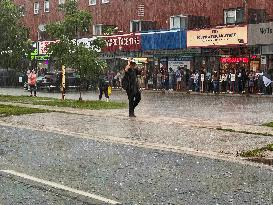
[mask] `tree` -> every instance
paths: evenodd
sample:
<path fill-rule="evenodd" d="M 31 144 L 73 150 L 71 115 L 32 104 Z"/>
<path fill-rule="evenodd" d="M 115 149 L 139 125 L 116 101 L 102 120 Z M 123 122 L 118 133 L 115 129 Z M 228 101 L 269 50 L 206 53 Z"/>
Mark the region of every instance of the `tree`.
<path fill-rule="evenodd" d="M 87 34 L 92 22 L 92 18 L 89 12 L 78 9 L 77 5 L 77 1 L 72 0 L 69 0 L 59 8 L 64 12 L 64 16 L 63 20 L 55 23 L 50 24 L 46 26 L 46 31 L 53 40 L 57 40 L 55 44 L 50 44 L 48 51 L 52 59 L 57 59 L 57 65 L 63 65 L 75 69 L 79 72 L 80 78 L 80 83 L 84 78 L 89 80 L 96 77 L 104 71 L 105 66 L 105 62 L 99 59 L 99 50 L 105 45 L 105 41 L 98 38 L 91 41 L 89 47 L 83 44 L 78 42 L 80 35 Z"/>
<path fill-rule="evenodd" d="M 0 3 L 0 68 L 13 68 L 19 71 L 20 65 L 24 62 L 26 62 L 27 56 L 30 52 L 31 46 L 31 42 L 28 38 L 28 31 L 23 25 L 21 20 L 22 14 L 19 7 L 9 0 L 1 0 Z"/>

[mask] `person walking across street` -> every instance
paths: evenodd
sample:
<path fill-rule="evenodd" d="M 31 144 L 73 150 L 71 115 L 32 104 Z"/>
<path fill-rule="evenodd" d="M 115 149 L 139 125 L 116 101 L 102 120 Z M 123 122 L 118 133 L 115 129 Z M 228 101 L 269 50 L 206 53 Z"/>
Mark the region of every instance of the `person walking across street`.
<path fill-rule="evenodd" d="M 129 61 L 127 66 L 125 68 L 125 73 L 124 77 L 122 81 L 122 88 L 127 91 L 126 92 L 128 97 L 129 103 L 129 117 L 136 117 L 134 111 L 135 107 L 138 105 L 141 100 L 141 93 L 139 87 L 139 85 L 137 79 L 137 75 L 139 75 L 142 73 L 136 67 L 136 63 L 133 61 Z"/>
<path fill-rule="evenodd" d="M 28 83 L 30 91 L 30 96 L 33 96 L 33 91 L 34 93 L 35 98 L 36 96 L 36 91 L 37 93 L 36 89 L 37 91 L 36 86 L 37 78 L 36 74 L 34 70 L 33 70 L 29 73 L 28 78 Z"/>
<path fill-rule="evenodd" d="M 109 100 L 109 96 L 108 92 L 109 82 L 107 78 L 107 76 L 101 75 L 99 78 L 99 100 L 103 99 L 102 98 L 103 92 L 105 96 L 107 103 Z"/>

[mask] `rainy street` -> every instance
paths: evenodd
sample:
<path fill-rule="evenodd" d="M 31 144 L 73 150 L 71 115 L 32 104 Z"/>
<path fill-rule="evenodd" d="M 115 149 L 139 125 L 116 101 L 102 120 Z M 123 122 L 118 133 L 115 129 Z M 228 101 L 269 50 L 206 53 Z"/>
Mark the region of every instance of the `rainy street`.
<path fill-rule="evenodd" d="M 272 0 L 118 0 L 0 0 L 0 205 L 97 205 L 101 204 L 146 205 L 234 205 L 273 205 L 273 11 Z"/>
<path fill-rule="evenodd" d="M 273 109 L 271 97 L 218 96 L 210 95 L 189 95 L 178 93 L 169 93 L 147 92 L 143 91 L 142 100 L 136 111 L 137 118 L 132 119 L 128 117 L 127 109 L 98 111 L 73 109 L 60 109 L 56 112 L 0 118 L 0 168 L 0 204 L 7 204 L 269 204 L 273 204 L 272 182 L 273 170 L 270 166 L 249 162 L 237 156 L 238 152 L 263 146 L 273 142 L 273 137 L 239 132 L 227 132 L 223 129 L 229 128 L 240 131 L 245 130 L 258 133 L 266 132 L 273 133 L 272 128 L 260 127 L 262 123 L 273 121 L 272 113 Z M 115 91 L 110 99 L 127 102 L 125 92 Z M 15 89 L 2 89 L 1 94 L 9 93 L 21 95 L 28 94 L 23 91 Z M 88 92 L 82 96 L 86 99 L 97 99 L 97 93 Z M 78 93 L 68 93 L 66 98 L 78 98 Z M 39 96 L 48 96 L 48 93 L 39 93 Z M 53 97 L 60 97 L 57 93 L 49 95 Z"/>

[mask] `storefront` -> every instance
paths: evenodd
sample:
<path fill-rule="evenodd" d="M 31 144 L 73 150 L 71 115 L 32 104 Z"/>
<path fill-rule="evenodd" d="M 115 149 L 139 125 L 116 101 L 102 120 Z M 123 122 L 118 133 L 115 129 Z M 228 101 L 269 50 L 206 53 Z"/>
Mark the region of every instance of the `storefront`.
<path fill-rule="evenodd" d="M 247 46 L 248 41 L 247 34 L 247 26 L 235 26 L 231 27 L 223 27 L 208 29 L 195 30 L 191 30 L 187 32 L 187 48 L 202 48 L 202 51 L 200 55 L 195 57 L 195 69 L 200 70 L 205 70 L 210 72 L 215 71 L 225 72 L 225 70 L 230 69 L 236 69 L 242 67 L 249 69 L 251 60 L 251 56 L 250 51 Z"/>
<path fill-rule="evenodd" d="M 261 57 L 260 65 L 262 70 L 268 70 L 273 69 L 273 22 L 268 22 L 270 23 L 250 24 L 248 27 L 248 34 L 249 32 L 248 38 L 248 42 L 250 46 L 259 46 L 260 48 L 260 59 Z"/>
<path fill-rule="evenodd" d="M 36 63 L 36 65 L 37 71 L 39 75 L 43 75 L 47 72 L 49 72 L 55 69 L 52 67 L 54 67 L 52 62 L 50 62 L 50 58 L 48 53 L 49 45 L 53 43 L 55 43 L 55 41 L 40 41 L 38 42 L 37 43 L 37 48 L 38 52 L 36 56 L 33 56 L 34 60 Z"/>

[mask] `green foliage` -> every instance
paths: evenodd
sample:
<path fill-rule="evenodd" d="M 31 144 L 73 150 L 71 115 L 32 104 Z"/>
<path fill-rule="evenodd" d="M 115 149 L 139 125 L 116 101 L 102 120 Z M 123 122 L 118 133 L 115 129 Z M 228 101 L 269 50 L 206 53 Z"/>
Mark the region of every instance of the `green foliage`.
<path fill-rule="evenodd" d="M 50 106 L 78 108 L 85 109 L 117 109 L 124 108 L 126 107 L 126 103 L 114 102 L 94 101 L 87 101 L 67 100 L 62 100 L 53 98 L 37 97 L 22 96 L 18 96 L 0 95 L 0 101 L 3 102 L 14 102 L 26 104 L 41 105 Z"/>
<path fill-rule="evenodd" d="M 85 47 L 82 43 L 78 43 L 77 39 L 81 36 L 85 34 L 87 35 L 92 22 L 92 18 L 89 12 L 85 11 L 79 10 L 77 6 L 77 1 L 72 0 L 69 0 L 59 8 L 64 12 L 64 19 L 60 22 L 53 23 L 46 26 L 46 30 L 49 35 L 52 39 L 59 40 L 56 44 L 51 44 L 49 50 L 52 58 L 58 60 L 57 64 L 76 69 L 78 71 L 81 78 L 90 79 L 95 76 L 97 76 L 104 71 L 105 67 L 105 63 L 98 58 L 99 54 L 97 50 L 101 49 L 105 44 L 104 40 L 100 39 L 97 39 L 90 43 L 91 46 L 89 48 Z"/>
<path fill-rule="evenodd" d="M 28 108 L 16 106 L 8 105 L 0 105 L 0 117 L 5 117 L 13 115 L 22 115 L 26 114 L 39 113 L 48 112 L 47 110 L 35 108 Z"/>
<path fill-rule="evenodd" d="M 0 3 L 0 67 L 7 68 L 14 68 L 18 70 L 22 62 L 26 61 L 26 54 L 30 54 L 31 42 L 28 38 L 28 33 L 26 28 L 22 25 L 21 20 L 21 12 L 19 8 L 10 0 L 1 0 Z"/>
<path fill-rule="evenodd" d="M 248 151 L 242 152 L 241 151 L 240 156 L 245 157 L 263 157 L 265 152 L 268 151 L 273 151 L 273 144 L 269 144 L 264 147 Z"/>
<path fill-rule="evenodd" d="M 273 127 L 273 122 L 268 123 L 262 125 L 264 126 L 271 127 Z"/>
<path fill-rule="evenodd" d="M 265 150 L 262 148 L 261 149 L 257 149 L 244 152 L 240 153 L 240 156 L 243 157 L 262 157 Z"/>

